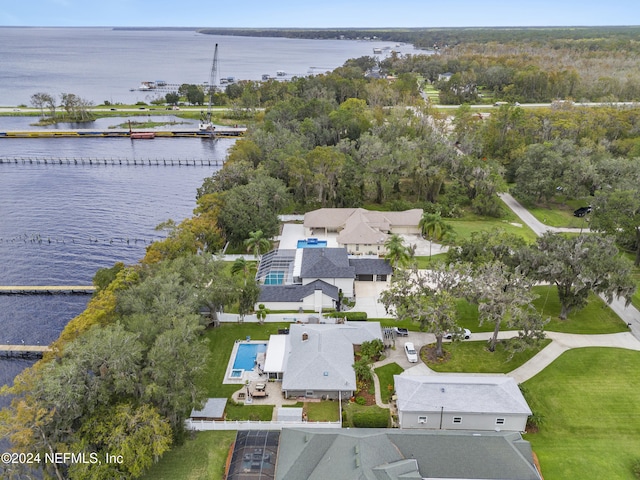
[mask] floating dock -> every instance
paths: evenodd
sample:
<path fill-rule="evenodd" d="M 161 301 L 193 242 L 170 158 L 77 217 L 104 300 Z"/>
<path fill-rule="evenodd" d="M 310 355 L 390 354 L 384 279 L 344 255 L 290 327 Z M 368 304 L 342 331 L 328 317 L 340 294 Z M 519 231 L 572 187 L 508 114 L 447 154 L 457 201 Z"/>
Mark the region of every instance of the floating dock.
<path fill-rule="evenodd" d="M 112 138 L 131 138 L 140 132 L 124 130 L 101 131 L 89 130 L 25 130 L 23 131 L 12 131 L 0 132 L 0 139 L 5 138 Z M 212 136 L 211 132 L 195 130 L 174 130 L 172 131 L 162 130 L 141 133 L 154 133 L 154 138 L 212 138 L 229 138 L 240 137 L 244 135 L 247 129 L 243 127 L 236 127 L 234 128 L 216 128 Z"/>
<path fill-rule="evenodd" d="M 85 286 L 79 285 L 81 286 L 0 286 L 0 295 L 11 295 L 22 294 L 26 295 L 41 294 L 92 294 L 96 291 L 96 286 Z"/>
<path fill-rule="evenodd" d="M 47 346 L 35 345 L 0 345 L 0 357 L 10 358 L 33 359 L 37 359 L 42 358 L 43 354 L 51 350 L 51 348 Z"/>

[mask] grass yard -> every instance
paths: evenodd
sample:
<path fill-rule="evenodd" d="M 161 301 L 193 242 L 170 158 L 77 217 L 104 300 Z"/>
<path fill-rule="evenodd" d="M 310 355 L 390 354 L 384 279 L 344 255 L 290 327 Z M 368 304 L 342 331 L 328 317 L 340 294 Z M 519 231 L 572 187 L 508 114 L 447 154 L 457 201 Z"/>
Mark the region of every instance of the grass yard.
<path fill-rule="evenodd" d="M 304 408 L 304 410 L 307 414 L 307 418 L 309 422 L 314 422 L 323 421 L 321 422 L 331 421 L 331 422 L 340 420 L 340 402 L 328 400 L 329 401 L 313 402 L 297 402 L 296 404 L 288 405 L 283 405 L 284 408 Z"/>
<path fill-rule="evenodd" d="M 640 352 L 609 348 L 587 348 L 567 351 L 542 372 L 524 383 L 527 399 L 533 412 L 544 419 L 538 433 L 525 435 L 539 458 L 545 480 L 588 479 L 634 479 L 630 466 L 640 458 L 640 379 L 637 373 L 640 369 Z"/>
<path fill-rule="evenodd" d="M 225 463 L 230 448 L 236 437 L 236 431 L 209 431 L 196 433 L 194 439 L 187 440 L 183 445 L 175 446 L 161 458 L 159 462 L 151 467 L 149 471 L 143 476 L 141 480 L 200 480 L 219 479 L 224 477 Z"/>
<path fill-rule="evenodd" d="M 446 260 L 447 253 L 441 253 L 443 254 L 432 255 L 431 257 L 427 256 L 417 256 L 413 258 L 417 264 L 417 269 L 428 269 L 433 265 L 431 264 L 443 262 Z"/>
<path fill-rule="evenodd" d="M 348 428 L 385 428 L 389 427 L 390 421 L 390 414 L 388 409 L 377 407 L 379 406 L 364 406 L 353 403 L 343 404 L 343 427 Z"/>
<path fill-rule="evenodd" d="M 600 334 L 624 332 L 628 330 L 626 324 L 597 296 L 593 294 L 589 295 L 587 307 L 571 313 L 565 321 L 559 319 L 560 305 L 556 286 L 536 286 L 533 291 L 540 296 L 533 303 L 536 308 L 551 319 L 550 323 L 546 325 L 545 330 L 566 333 L 589 334 Z"/>
<path fill-rule="evenodd" d="M 552 341 L 547 339 L 541 343 L 541 347 L 516 353 L 510 360 L 511 353 L 506 350 L 503 342 L 499 341 L 494 352 L 487 351 L 487 341 L 465 341 L 448 343 L 444 345 L 445 355 L 450 354 L 446 360 L 434 362 L 425 361 L 426 357 L 426 346 L 422 348 L 420 353 L 421 357 L 430 368 L 438 372 L 488 373 L 507 373 L 521 366 L 538 353 Z"/>
<path fill-rule="evenodd" d="M 404 370 L 401 366 L 394 362 L 375 369 L 375 372 L 379 380 L 380 386 L 380 392 L 382 403 L 388 403 L 392 394 L 395 389 L 393 376 L 401 374 Z"/>
<path fill-rule="evenodd" d="M 461 218 L 457 219 L 447 219 L 447 221 L 453 228 L 457 241 L 471 237 L 472 232 L 479 231 L 490 231 L 496 229 L 501 229 L 508 233 L 523 237 L 527 243 L 534 243 L 537 237 L 533 231 L 525 224 L 512 212 L 505 207 L 505 212 L 502 218 L 481 217 L 473 214 L 468 214 Z M 513 223 L 523 225 L 517 226 L 511 224 Z"/>
<path fill-rule="evenodd" d="M 227 420 L 249 421 L 271 421 L 273 417 L 273 413 L 274 405 L 259 405 L 251 404 L 253 405 L 235 404 L 229 401 L 225 409 L 226 417 Z"/>
<path fill-rule="evenodd" d="M 340 420 L 340 402 L 336 401 L 332 401 L 315 402 L 304 402 L 304 411 L 307 413 L 308 421 L 313 422 L 327 422 L 329 421 L 334 422 Z"/>
<path fill-rule="evenodd" d="M 287 328 L 289 323 L 266 323 L 262 325 L 255 323 L 233 324 L 224 323 L 218 328 L 209 329 L 205 334 L 208 344 L 210 355 L 205 374 L 202 379 L 202 383 L 208 397 L 225 397 L 230 398 L 233 393 L 240 388 L 240 385 L 226 385 L 222 384 L 235 340 L 240 339 L 244 340 L 248 335 L 254 340 L 268 340 L 271 334 L 277 334 L 279 328 Z"/>
<path fill-rule="evenodd" d="M 589 204 L 581 201 L 574 201 L 575 206 L 555 203 L 550 205 L 547 208 L 538 206 L 528 208 L 529 212 L 537 219 L 544 224 L 555 227 L 576 228 L 588 228 L 589 224 L 587 220 L 588 216 L 582 217 L 574 217 L 573 212 L 578 208 Z"/>

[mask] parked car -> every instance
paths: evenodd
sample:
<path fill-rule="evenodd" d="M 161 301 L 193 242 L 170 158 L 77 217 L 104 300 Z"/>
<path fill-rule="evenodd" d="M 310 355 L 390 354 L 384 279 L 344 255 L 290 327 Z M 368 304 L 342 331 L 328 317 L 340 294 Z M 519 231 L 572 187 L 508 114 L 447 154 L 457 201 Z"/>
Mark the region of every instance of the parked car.
<path fill-rule="evenodd" d="M 464 329 L 459 332 L 462 337 L 466 340 L 470 339 L 471 335 L 471 333 L 469 329 L 464 328 Z M 443 338 L 448 339 L 452 339 L 454 335 L 452 332 L 448 332 L 444 334 Z"/>
<path fill-rule="evenodd" d="M 584 217 L 586 214 L 591 213 L 592 209 L 590 205 L 585 207 L 581 207 L 574 211 L 573 214 L 576 217 Z"/>
<path fill-rule="evenodd" d="M 417 363 L 418 361 L 418 355 L 413 343 L 411 342 L 406 342 L 404 345 L 405 352 L 407 359 L 410 363 Z"/>
<path fill-rule="evenodd" d="M 408 329 L 400 327 L 394 327 L 393 331 L 395 332 L 396 336 L 401 336 L 405 337 L 408 336 L 409 333 Z"/>

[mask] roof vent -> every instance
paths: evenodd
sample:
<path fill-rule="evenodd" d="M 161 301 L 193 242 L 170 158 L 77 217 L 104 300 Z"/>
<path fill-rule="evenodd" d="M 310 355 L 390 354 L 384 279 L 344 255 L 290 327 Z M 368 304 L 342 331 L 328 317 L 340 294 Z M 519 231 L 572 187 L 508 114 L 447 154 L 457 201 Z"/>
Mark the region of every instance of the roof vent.
<path fill-rule="evenodd" d="M 302 340 L 303 342 L 308 340 L 309 337 L 307 332 L 303 332 L 302 335 Z"/>
<path fill-rule="evenodd" d="M 445 388 L 443 387 L 441 387 L 441 393 L 445 393 Z"/>

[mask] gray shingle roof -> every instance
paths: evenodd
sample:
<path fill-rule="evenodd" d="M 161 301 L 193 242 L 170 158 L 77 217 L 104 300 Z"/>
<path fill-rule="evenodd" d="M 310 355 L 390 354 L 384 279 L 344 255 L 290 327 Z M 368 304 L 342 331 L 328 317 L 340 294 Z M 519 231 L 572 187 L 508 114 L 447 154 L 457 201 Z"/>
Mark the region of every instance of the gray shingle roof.
<path fill-rule="evenodd" d="M 225 407 L 226 409 L 227 398 L 209 398 L 202 409 L 203 410 L 197 410 L 193 409 L 190 416 L 192 418 L 223 418 Z"/>
<path fill-rule="evenodd" d="M 304 325 L 292 324 L 287 339 L 287 356 L 285 362 L 282 386 L 283 390 L 326 390 L 331 391 L 346 390 L 351 391 L 356 389 L 356 382 L 355 373 L 353 369 L 354 357 L 353 345 L 360 344 L 364 341 L 370 341 L 377 338 L 381 339 L 381 328 L 379 322 L 348 322 L 342 325 L 336 324 L 310 324 Z M 303 333 L 307 333 L 307 339 L 303 341 Z"/>
<path fill-rule="evenodd" d="M 339 288 L 320 280 L 317 280 L 306 285 L 260 285 L 261 290 L 258 302 L 300 302 L 305 298 L 312 294 L 318 289 L 322 290 L 324 294 L 337 301 L 339 294 Z"/>
<path fill-rule="evenodd" d="M 397 398 L 398 410 L 405 412 L 417 412 L 438 411 L 443 407 L 447 412 L 478 413 L 522 414 L 530 415 L 531 411 L 527 403 L 513 378 L 499 375 L 479 376 L 448 374 L 449 375 L 423 376 L 399 375 L 394 376 Z"/>
<path fill-rule="evenodd" d="M 384 274 L 388 275 L 392 274 L 393 270 L 388 261 L 383 259 L 355 259 L 351 258 L 348 263 L 355 268 L 355 275 L 380 275 Z"/>
<path fill-rule="evenodd" d="M 304 249 L 301 267 L 301 278 L 355 278 L 355 268 L 350 265 L 346 248 L 311 248 L 309 249 Z"/>
<path fill-rule="evenodd" d="M 391 429 L 312 429 L 284 428 L 281 433 L 276 476 L 276 480 L 296 480 L 304 478 L 310 480 L 340 479 L 393 480 L 421 478 L 541 480 L 534 465 L 530 445 L 516 432 L 410 431 Z"/>

